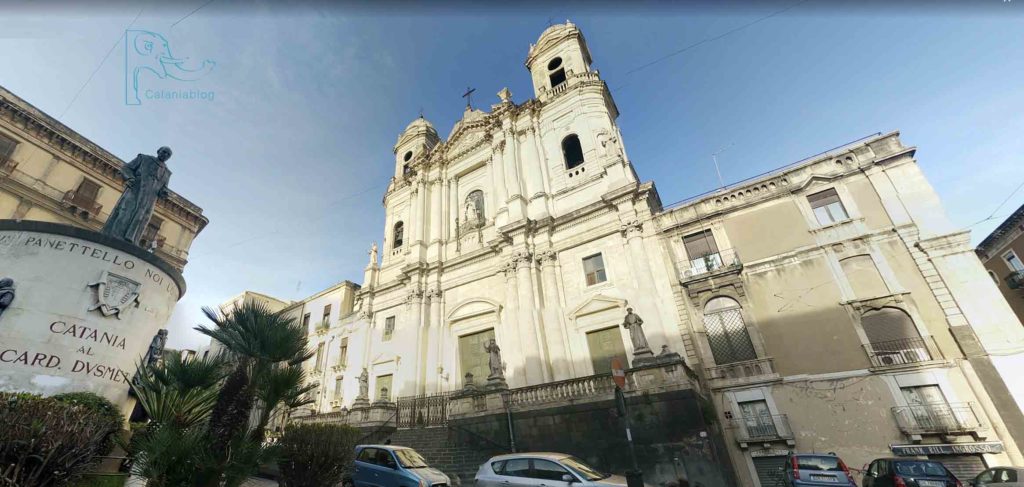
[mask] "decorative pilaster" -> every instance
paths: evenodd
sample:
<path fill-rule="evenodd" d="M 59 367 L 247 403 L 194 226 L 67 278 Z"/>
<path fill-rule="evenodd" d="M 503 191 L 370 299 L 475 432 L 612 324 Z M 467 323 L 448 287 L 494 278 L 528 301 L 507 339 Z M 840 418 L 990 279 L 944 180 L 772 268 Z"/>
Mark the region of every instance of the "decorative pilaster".
<path fill-rule="evenodd" d="M 539 136 L 535 127 L 531 126 L 527 130 L 527 147 L 524 154 L 524 167 L 526 175 L 527 189 L 526 193 L 528 201 L 530 218 L 537 220 L 544 218 L 548 215 L 546 204 L 546 194 L 543 181 L 543 172 L 541 154 L 538 140 Z"/>
<path fill-rule="evenodd" d="M 494 190 L 493 199 L 495 206 L 495 220 L 500 226 L 507 222 L 507 206 L 508 192 L 505 181 L 505 172 L 503 166 L 503 157 L 505 146 L 505 141 L 501 141 L 492 146 L 492 153 L 488 165 L 488 170 L 490 171 Z M 500 218 L 497 216 L 503 214 L 505 215 Z"/>
<path fill-rule="evenodd" d="M 519 221 L 524 215 L 524 199 L 519 176 L 518 146 L 515 133 L 511 126 L 505 129 L 505 147 L 503 153 L 505 180 L 509 195 L 506 201 L 509 211 L 509 222 Z"/>
<path fill-rule="evenodd" d="M 657 317 L 660 324 L 660 315 L 655 301 L 648 286 L 641 286 L 640 283 L 650 284 L 655 282 L 643 244 L 643 224 L 638 218 L 623 222 L 620 226 L 620 231 L 626 240 L 629 253 L 629 262 L 634 274 L 631 276 L 636 290 L 636 300 L 637 306 L 644 316 Z M 665 338 L 663 332 L 661 332 L 662 338 Z"/>

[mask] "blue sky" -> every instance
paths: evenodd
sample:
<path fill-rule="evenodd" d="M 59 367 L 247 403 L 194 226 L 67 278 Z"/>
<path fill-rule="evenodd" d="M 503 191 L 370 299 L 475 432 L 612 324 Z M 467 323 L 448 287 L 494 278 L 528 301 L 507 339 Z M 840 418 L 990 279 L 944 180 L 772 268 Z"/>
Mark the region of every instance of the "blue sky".
<path fill-rule="evenodd" d="M 597 68 L 612 89 L 627 150 L 642 180 L 654 180 L 666 205 L 718 186 L 710 155 L 717 150 L 725 182 L 743 179 L 876 132 L 900 130 L 905 144 L 918 146 L 917 158 L 956 224 L 972 228 L 976 243 L 1024 200 L 1024 190 L 1017 193 L 988 221 L 983 222 L 1024 180 L 1024 89 L 1024 1 L 979 0 L 959 9 L 943 4 L 840 8 L 827 0 L 766 4 L 727 3 L 717 8 L 647 4 L 634 9 L 563 4 L 550 8 L 535 4 L 516 9 L 460 8 L 458 4 L 410 10 L 395 2 L 380 11 L 315 5 L 288 8 L 264 2 L 216 0 L 188 16 L 205 2 L 130 2 L 85 6 L 34 4 L 8 10 L 0 37 L 0 84 L 122 158 L 168 145 L 173 148 L 171 188 L 203 207 L 211 222 L 193 245 L 185 274 L 190 290 L 172 317 L 170 346 L 193 347 L 206 341 L 188 330 L 202 319 L 199 307 L 216 304 L 246 288 L 294 300 L 345 279 L 360 283 L 369 243 L 383 239 L 381 196 L 392 171 L 392 147 L 399 132 L 422 111 L 444 137 L 462 113 L 466 86 L 475 87 L 478 107 L 496 103 L 499 89 L 508 86 L 519 103 L 533 95 L 523 62 L 529 45 L 552 20 L 572 19 L 584 30 Z M 183 86 L 215 93 L 212 101 L 144 100 L 140 107 L 123 104 L 124 48 L 119 42 L 127 26 L 163 33 L 176 56 L 217 62 L 213 71 L 194 83 L 148 80 L 149 86 L 175 89 Z M 673 57 L 668 54 L 731 31 Z"/>

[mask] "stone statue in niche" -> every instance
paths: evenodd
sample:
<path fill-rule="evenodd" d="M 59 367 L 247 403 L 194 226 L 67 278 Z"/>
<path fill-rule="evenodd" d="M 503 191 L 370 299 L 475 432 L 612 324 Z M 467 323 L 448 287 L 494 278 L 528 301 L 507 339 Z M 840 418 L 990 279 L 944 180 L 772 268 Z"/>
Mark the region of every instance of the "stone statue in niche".
<path fill-rule="evenodd" d="M 167 147 L 158 148 L 156 157 L 140 154 L 130 162 L 122 166 L 121 174 L 125 181 L 124 191 L 104 225 L 102 233 L 137 245 L 150 220 L 158 198 L 165 198 L 168 194 L 168 184 L 171 173 L 166 164 L 173 152 Z"/>
<path fill-rule="evenodd" d="M 11 306 L 15 297 L 15 284 L 13 279 L 8 277 L 0 279 L 0 318 L 6 309 Z"/>
<path fill-rule="evenodd" d="M 484 208 L 483 193 L 478 190 L 472 192 L 467 196 L 464 207 L 465 211 L 464 217 L 467 229 L 474 229 L 484 226 Z"/>
<path fill-rule="evenodd" d="M 600 156 L 617 155 L 619 154 L 617 137 L 613 134 L 603 130 L 597 134 L 597 138 L 599 149 L 598 149 Z"/>
<path fill-rule="evenodd" d="M 641 317 L 633 312 L 633 308 L 629 307 L 623 322 L 621 325 L 629 331 L 633 347 L 634 357 L 649 356 L 653 354 L 651 351 L 642 327 L 643 321 Z"/>

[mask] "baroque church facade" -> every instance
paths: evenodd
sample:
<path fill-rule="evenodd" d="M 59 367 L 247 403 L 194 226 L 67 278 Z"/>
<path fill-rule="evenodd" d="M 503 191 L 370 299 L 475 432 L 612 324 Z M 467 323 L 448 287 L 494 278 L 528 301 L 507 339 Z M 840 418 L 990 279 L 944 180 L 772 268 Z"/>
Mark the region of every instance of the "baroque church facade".
<path fill-rule="evenodd" d="M 616 123 L 618 110 L 577 26 L 569 22 L 549 27 L 529 49 L 525 63 L 533 82 L 534 98 L 516 104 L 506 88 L 489 112 L 468 108 L 445 139 L 422 117 L 409 124 L 394 145 L 394 175 L 384 197 L 384 242 L 373 247 L 361 284 L 345 281 L 295 303 L 247 291 L 221 307 L 225 312 L 244 300 L 259 300 L 307 325 L 316 356 L 306 363 L 314 404 L 291 419 L 384 425 L 398 416 L 387 408 L 400 398 L 450 397 L 445 414 L 478 438 L 505 436 L 521 448 L 567 451 L 604 466 L 624 469 L 621 444 L 610 443 L 607 408 L 614 408 L 608 374 L 616 357 L 628 370 L 627 396 L 648 421 L 632 426 L 646 479 L 703 479 L 705 485 L 775 486 L 788 451 L 836 451 L 850 465 L 864 465 L 879 457 L 928 455 L 966 479 L 986 467 L 1023 462 L 1024 418 L 1018 401 L 1024 390 L 1013 374 L 1024 366 L 1024 330 L 970 248 L 969 231 L 955 228 L 899 132 L 875 134 L 776 170 L 665 208 L 652 182 L 639 181 Z M 640 317 L 649 349 L 666 360 L 653 369 L 636 361 L 635 337 L 622 324 L 629 308 Z M 491 339 L 500 349 L 500 369 L 510 393 L 501 397 L 486 386 L 494 371 Z M 706 473 L 728 462 L 728 476 Z"/>

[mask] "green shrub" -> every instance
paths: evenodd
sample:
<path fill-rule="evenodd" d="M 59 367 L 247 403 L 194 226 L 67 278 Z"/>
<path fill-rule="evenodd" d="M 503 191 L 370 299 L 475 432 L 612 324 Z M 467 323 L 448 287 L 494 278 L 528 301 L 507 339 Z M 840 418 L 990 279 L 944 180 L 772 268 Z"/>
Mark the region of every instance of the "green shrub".
<path fill-rule="evenodd" d="M 127 480 L 129 474 L 89 474 L 84 476 L 81 480 L 73 484 L 74 487 L 123 487 Z"/>
<path fill-rule="evenodd" d="M 73 392 L 53 396 L 52 398 L 60 402 L 78 405 L 94 411 L 108 418 L 117 425 L 119 430 L 124 423 L 124 417 L 118 408 L 111 402 L 105 398 L 91 392 Z M 107 437 L 104 448 L 101 455 L 107 455 L 114 447 L 116 436 L 116 431 Z"/>
<path fill-rule="evenodd" d="M 0 451 L 0 485 L 15 485 L 21 487 L 47 487 L 61 485 L 74 480 L 94 466 L 112 434 L 119 430 L 121 425 L 110 417 L 84 405 L 31 395 L 4 393 L 0 392 Z"/>
<path fill-rule="evenodd" d="M 321 424 L 299 424 L 288 427 L 278 442 L 280 456 L 278 463 L 280 470 L 282 487 L 317 487 L 339 484 L 354 461 L 354 448 L 361 435 L 358 429 L 345 425 Z"/>

